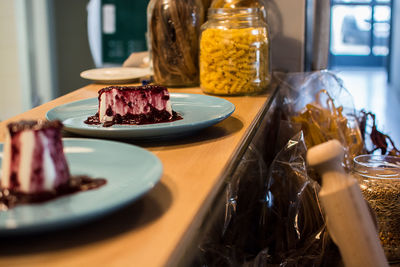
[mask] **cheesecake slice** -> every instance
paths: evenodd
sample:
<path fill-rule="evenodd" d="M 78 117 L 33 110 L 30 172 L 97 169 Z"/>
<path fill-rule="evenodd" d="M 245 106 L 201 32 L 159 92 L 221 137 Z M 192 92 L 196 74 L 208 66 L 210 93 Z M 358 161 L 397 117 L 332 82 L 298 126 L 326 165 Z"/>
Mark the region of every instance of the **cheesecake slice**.
<path fill-rule="evenodd" d="M 112 86 L 101 89 L 98 93 L 98 110 L 97 114 L 88 118 L 84 123 L 91 124 L 102 124 L 105 126 L 109 126 L 115 124 L 147 124 L 172 121 L 180 118 L 172 109 L 169 92 L 166 87 L 155 85 L 146 85 L 144 86 L 126 86 L 122 87 L 118 86 Z"/>
<path fill-rule="evenodd" d="M 9 124 L 4 147 L 0 184 L 2 189 L 7 189 L 14 192 L 18 192 L 28 194 L 40 193 L 54 190 L 67 183 L 70 177 L 69 169 L 63 151 L 63 146 L 61 136 L 62 123 L 58 121 L 23 121 Z"/>

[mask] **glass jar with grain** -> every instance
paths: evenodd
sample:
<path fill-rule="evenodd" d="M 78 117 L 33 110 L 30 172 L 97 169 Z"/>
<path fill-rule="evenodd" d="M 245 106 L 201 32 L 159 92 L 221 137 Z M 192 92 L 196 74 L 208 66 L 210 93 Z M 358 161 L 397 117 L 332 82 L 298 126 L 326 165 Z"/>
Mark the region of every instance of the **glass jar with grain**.
<path fill-rule="evenodd" d="M 268 26 L 260 15 L 260 10 L 257 8 L 214 8 L 208 10 L 208 20 L 202 27 L 202 31 L 200 39 L 200 85 L 204 93 L 220 95 L 245 95 L 258 93 L 264 90 L 268 87 L 271 78 L 270 67 L 270 57 L 269 53 L 270 45 L 268 30 Z"/>
<path fill-rule="evenodd" d="M 372 209 L 375 213 L 378 225 L 379 236 L 387 258 L 391 262 L 396 262 L 400 261 L 400 157 L 380 155 L 361 155 L 354 158 L 354 165 L 353 174 L 358 181 L 364 197 L 368 202 Z"/>

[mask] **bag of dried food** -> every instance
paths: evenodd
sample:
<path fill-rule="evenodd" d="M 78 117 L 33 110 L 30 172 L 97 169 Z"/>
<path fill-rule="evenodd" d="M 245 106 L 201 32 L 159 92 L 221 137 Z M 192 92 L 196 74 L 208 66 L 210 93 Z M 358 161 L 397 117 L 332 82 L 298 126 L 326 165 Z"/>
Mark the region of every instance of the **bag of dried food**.
<path fill-rule="evenodd" d="M 331 139 L 358 130 L 357 122 L 350 124 L 348 118 L 357 118 L 357 114 L 353 106 L 352 96 L 347 92 L 342 83 L 333 73 L 326 71 L 319 71 L 308 73 L 293 73 L 282 76 L 277 102 L 281 104 L 276 112 L 278 119 L 272 126 L 277 138 L 265 137 L 269 146 L 273 146 L 278 153 L 271 163 L 263 157 L 259 147 L 250 145 L 236 171 L 228 182 L 223 211 L 211 230 L 204 235 L 203 241 L 199 247 L 201 252 L 199 266 L 264 266 L 342 266 L 341 257 L 338 249 L 329 236 L 318 196 L 320 188 L 317 175 L 308 167 L 305 161 L 307 151 L 317 138 L 308 134 L 312 126 L 318 137 Z M 353 141 L 342 139 L 348 144 L 347 152 L 350 157 L 350 152 L 359 149 L 360 138 L 358 133 Z M 297 122 L 298 116 L 307 123 Z"/>
<path fill-rule="evenodd" d="M 198 51 L 198 47 L 200 28 L 204 21 L 204 12 L 201 0 L 150 0 L 148 7 L 148 29 L 149 47 L 154 75 L 154 79 L 156 83 L 166 86 L 174 87 L 187 86 L 195 86 L 199 84 Z"/>
<path fill-rule="evenodd" d="M 298 73 L 283 75 L 277 100 L 280 104 L 277 113 L 278 121 L 272 125 L 277 138 L 266 137 L 268 145 L 275 147 L 276 155 L 272 162 L 265 161 L 261 151 L 257 151 L 260 146 L 250 146 L 233 176 L 228 183 L 223 213 L 210 232 L 204 235 L 204 239 L 200 246 L 201 256 L 200 266 L 340 266 L 341 259 L 340 254 L 336 246 L 329 237 L 318 197 L 320 186 L 317 182 L 318 178 L 307 166 L 305 159 L 308 148 L 305 134 L 301 129 L 301 124 L 292 122 L 291 117 L 297 116 L 306 109 L 306 105 L 316 101 L 316 95 L 325 87 L 332 98 L 338 99 L 336 109 L 340 109 L 343 114 L 354 114 L 351 98 L 334 74 L 323 71 L 312 73 Z M 349 108 L 340 108 L 341 104 Z"/>
<path fill-rule="evenodd" d="M 230 180 L 226 195 L 225 214 L 223 222 L 205 236 L 204 241 L 200 246 L 202 254 L 199 266 L 286 266 L 335 266 L 341 259 L 337 249 L 329 237 L 317 195 L 320 189 L 319 184 L 311 178 L 306 166 L 305 160 L 307 149 L 301 132 L 291 138 L 275 157 L 268 170 L 254 147 L 250 147 L 249 151 L 239 167 L 239 172 Z"/>
<path fill-rule="evenodd" d="M 345 166 L 349 172 L 353 163 L 352 159 L 356 156 L 362 154 L 377 154 L 400 155 L 400 151 L 396 147 L 391 137 L 377 130 L 375 114 L 364 110 L 358 111 L 354 108 L 352 95 L 345 88 L 342 81 L 334 73 L 324 70 L 306 73 L 296 73 L 288 74 L 285 78 L 281 79 L 280 92 L 282 99 L 285 118 L 291 126 L 304 131 L 306 142 L 308 148 L 331 139 L 336 139 L 340 141 L 345 149 Z"/>
<path fill-rule="evenodd" d="M 364 144 L 357 119 L 357 113 L 354 107 L 353 99 L 350 93 L 344 88 L 343 83 L 336 75 L 328 71 L 318 71 L 309 73 L 301 73 L 289 74 L 281 83 L 281 94 L 283 97 L 283 107 L 286 118 L 291 124 L 304 132 L 307 149 L 332 139 L 336 139 L 340 141 L 345 150 L 344 165 L 348 171 L 351 169 L 354 157 L 364 153 Z"/>

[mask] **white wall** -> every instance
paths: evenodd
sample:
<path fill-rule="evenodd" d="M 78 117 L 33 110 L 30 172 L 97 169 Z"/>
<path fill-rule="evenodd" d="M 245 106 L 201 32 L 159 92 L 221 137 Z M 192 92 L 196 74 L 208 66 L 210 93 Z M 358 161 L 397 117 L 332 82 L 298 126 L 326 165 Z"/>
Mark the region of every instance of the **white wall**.
<path fill-rule="evenodd" d="M 23 99 L 20 80 L 19 71 L 18 43 L 17 38 L 17 28 L 15 16 L 15 9 L 14 0 L 0 0 L 0 63 L 0 120 L 4 120 L 23 111 Z"/>
<path fill-rule="evenodd" d="M 93 61 L 89 48 L 87 33 L 87 16 L 86 7 L 88 0 L 0 0 L 0 121 L 7 119 L 31 108 L 49 101 L 55 97 L 68 93 L 89 83 L 87 80 L 83 80 L 78 74 L 82 71 L 94 67 Z"/>
<path fill-rule="evenodd" d="M 306 0 L 274 0 L 272 1 L 266 1 L 268 20 L 271 35 L 271 62 L 273 70 L 278 70 L 296 72 L 303 71 L 304 67 L 305 38 L 306 6 Z"/>
<path fill-rule="evenodd" d="M 54 85 L 55 93 L 55 97 L 66 94 L 72 91 L 82 87 L 90 83 L 79 76 L 81 72 L 95 67 L 89 46 L 87 24 L 87 11 L 86 6 L 90 0 L 52 0 L 52 5 L 53 13 L 52 20 L 54 31 L 54 56 L 56 59 L 56 64 L 52 70 L 57 79 Z"/>

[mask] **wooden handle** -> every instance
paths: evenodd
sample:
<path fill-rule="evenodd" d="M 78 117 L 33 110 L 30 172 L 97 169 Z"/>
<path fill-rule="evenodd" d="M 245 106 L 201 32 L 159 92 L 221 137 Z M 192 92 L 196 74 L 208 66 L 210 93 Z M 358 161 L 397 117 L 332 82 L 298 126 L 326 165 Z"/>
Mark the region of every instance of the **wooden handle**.
<path fill-rule="evenodd" d="M 315 167 L 322 177 L 322 188 L 319 194 L 320 199 L 326 215 L 326 219 L 329 232 L 335 242 L 338 246 L 344 262 L 347 267 L 356 267 L 361 266 L 366 267 L 389 266 L 382 247 L 380 243 L 373 219 L 356 180 L 350 176 L 346 174 L 342 166 L 343 154 L 343 149 L 340 143 L 336 140 L 332 140 L 312 148 L 308 151 L 307 158 L 309 165 Z"/>

